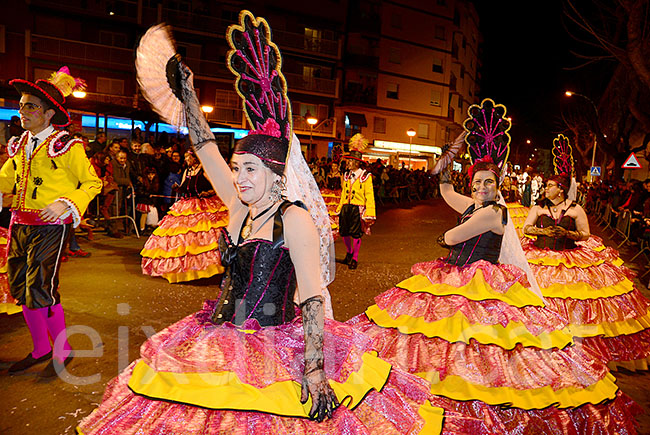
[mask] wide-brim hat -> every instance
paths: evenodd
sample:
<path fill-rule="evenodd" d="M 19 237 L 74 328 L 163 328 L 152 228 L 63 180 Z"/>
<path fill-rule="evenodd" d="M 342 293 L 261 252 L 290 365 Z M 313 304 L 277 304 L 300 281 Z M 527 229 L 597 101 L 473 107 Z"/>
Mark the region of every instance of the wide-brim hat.
<path fill-rule="evenodd" d="M 362 155 L 361 151 L 353 150 L 347 154 L 342 157 L 345 159 L 353 159 L 358 161 L 363 162 Z"/>
<path fill-rule="evenodd" d="M 59 88 L 47 80 L 39 79 L 35 83 L 22 79 L 15 79 L 8 82 L 21 94 L 27 94 L 36 96 L 51 106 L 55 113 L 51 120 L 52 124 L 57 127 L 65 127 L 71 123 L 70 115 L 64 107 L 65 102 L 65 98 Z"/>

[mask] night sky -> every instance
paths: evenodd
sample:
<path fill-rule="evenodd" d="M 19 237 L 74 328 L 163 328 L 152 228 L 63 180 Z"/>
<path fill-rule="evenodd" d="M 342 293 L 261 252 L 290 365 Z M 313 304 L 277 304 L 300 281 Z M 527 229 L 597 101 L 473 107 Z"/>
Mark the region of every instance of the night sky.
<path fill-rule="evenodd" d="M 534 147 L 550 148 L 554 137 L 561 131 L 560 110 L 572 101 L 563 94 L 567 89 L 587 95 L 597 103 L 611 73 L 611 65 L 602 64 L 577 70 L 568 70 L 582 63 L 569 51 L 574 50 L 586 51 L 584 47 L 570 37 L 565 27 L 571 25 L 563 15 L 563 6 L 561 0 L 527 1 L 499 1 L 477 0 L 475 4 L 479 13 L 480 27 L 483 36 L 482 69 L 479 98 L 489 97 L 508 108 L 508 113 L 513 119 L 513 126 L 511 130 L 512 146 L 519 146 L 530 139 Z"/>

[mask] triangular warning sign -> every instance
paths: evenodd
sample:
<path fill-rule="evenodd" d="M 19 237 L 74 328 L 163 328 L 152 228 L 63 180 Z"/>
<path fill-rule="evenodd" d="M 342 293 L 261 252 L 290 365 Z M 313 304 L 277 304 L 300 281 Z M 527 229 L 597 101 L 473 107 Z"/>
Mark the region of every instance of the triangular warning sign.
<path fill-rule="evenodd" d="M 634 153 L 631 153 L 630 155 L 623 164 L 621 168 L 628 169 L 637 168 L 641 168 L 641 166 L 639 162 Z"/>

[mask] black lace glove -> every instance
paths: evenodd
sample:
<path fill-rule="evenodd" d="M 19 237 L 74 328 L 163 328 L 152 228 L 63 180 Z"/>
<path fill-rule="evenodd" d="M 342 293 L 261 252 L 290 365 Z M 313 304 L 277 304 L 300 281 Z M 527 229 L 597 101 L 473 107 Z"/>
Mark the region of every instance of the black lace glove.
<path fill-rule="evenodd" d="M 444 239 L 445 232 L 438 237 L 437 242 L 440 246 L 446 249 L 451 249 L 451 246 L 446 243 Z"/>
<path fill-rule="evenodd" d="M 182 100 L 185 106 L 186 122 L 192 146 L 197 153 L 207 143 L 215 141 L 214 135 L 211 131 L 208 123 L 205 117 L 200 110 L 200 106 L 193 84 L 193 73 L 183 62 L 178 62 L 178 78 L 181 88 Z"/>
<path fill-rule="evenodd" d="M 450 164 L 441 171 L 439 175 L 439 184 L 452 184 L 451 177 L 451 168 L 452 164 Z"/>
<path fill-rule="evenodd" d="M 305 342 L 305 366 L 302 380 L 301 403 L 306 403 L 310 395 L 312 399 L 312 407 L 309 413 L 309 418 L 320 422 L 331 417 L 333 412 L 339 404 L 335 394 L 329 384 L 324 371 L 323 341 L 324 319 L 323 296 L 315 296 L 308 299 L 301 304 Z"/>

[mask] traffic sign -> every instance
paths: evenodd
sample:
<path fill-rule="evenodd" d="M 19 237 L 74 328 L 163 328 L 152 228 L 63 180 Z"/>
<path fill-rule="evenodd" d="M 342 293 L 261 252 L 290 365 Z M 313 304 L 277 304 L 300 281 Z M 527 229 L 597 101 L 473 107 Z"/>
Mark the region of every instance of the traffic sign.
<path fill-rule="evenodd" d="M 592 166 L 590 170 L 590 175 L 593 176 L 601 176 L 601 167 L 599 166 Z"/>
<path fill-rule="evenodd" d="M 621 168 L 628 169 L 632 169 L 641 168 L 641 166 L 637 158 L 634 153 L 631 153 L 630 155 L 623 164 Z"/>

